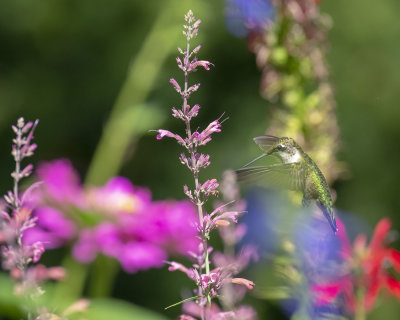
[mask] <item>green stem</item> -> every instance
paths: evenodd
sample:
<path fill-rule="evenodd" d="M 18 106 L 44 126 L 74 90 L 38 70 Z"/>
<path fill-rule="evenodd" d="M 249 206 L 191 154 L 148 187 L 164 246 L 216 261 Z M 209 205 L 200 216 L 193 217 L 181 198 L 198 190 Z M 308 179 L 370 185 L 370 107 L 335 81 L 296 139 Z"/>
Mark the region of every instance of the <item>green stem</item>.
<path fill-rule="evenodd" d="M 365 289 L 363 288 L 359 288 L 357 291 L 357 303 L 355 313 L 355 320 L 366 320 L 365 300 Z"/>
<path fill-rule="evenodd" d="M 62 306 L 67 306 L 71 303 L 77 300 L 81 297 L 88 272 L 90 266 L 81 264 L 74 259 L 69 253 L 63 260 L 62 265 L 67 272 L 67 277 L 65 281 L 57 283 L 55 288 L 53 297 L 54 305 L 61 307 Z"/>
<path fill-rule="evenodd" d="M 176 38 L 175 34 L 179 33 L 179 26 L 178 19 L 181 15 L 177 0 L 161 1 L 160 13 L 140 50 L 133 61 L 128 71 L 127 77 L 116 100 L 96 150 L 86 178 L 86 183 L 96 185 L 103 184 L 112 176 L 118 173 L 127 149 L 132 142 L 137 140 L 142 134 L 155 127 L 161 122 L 159 113 L 155 112 L 148 116 L 149 109 L 143 104 L 157 80 L 163 64 L 166 59 L 176 47 L 176 42 L 171 40 Z M 127 114 L 132 115 L 131 119 L 127 119 Z M 149 121 L 144 122 L 143 116 Z"/>
<path fill-rule="evenodd" d="M 114 259 L 107 257 L 103 255 L 99 255 L 95 262 L 92 266 L 92 270 L 90 278 L 89 291 L 89 295 L 92 297 L 105 297 L 111 294 L 113 282 L 116 275 L 119 269 L 118 262 Z"/>

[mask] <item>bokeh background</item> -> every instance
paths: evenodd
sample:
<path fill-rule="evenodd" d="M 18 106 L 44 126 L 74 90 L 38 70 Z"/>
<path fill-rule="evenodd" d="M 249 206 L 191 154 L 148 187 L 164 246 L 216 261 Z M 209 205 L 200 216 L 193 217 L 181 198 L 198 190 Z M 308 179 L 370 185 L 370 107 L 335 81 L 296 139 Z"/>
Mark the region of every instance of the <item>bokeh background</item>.
<path fill-rule="evenodd" d="M 248 51 L 246 39 L 236 38 L 227 31 L 224 13 L 225 1 L 129 0 L 41 0 L 0 0 L 0 146 L 4 153 L 0 160 L 0 192 L 5 193 L 11 186 L 12 159 L 9 155 L 12 133 L 10 126 L 22 115 L 28 120 L 41 119 L 35 138 L 39 146 L 34 159 L 35 163 L 60 158 L 69 158 L 87 182 L 102 183 L 111 175 L 119 174 L 128 177 L 134 184 L 149 187 L 154 199 L 183 198 L 182 185 L 191 181 L 189 172 L 178 164 L 179 146 L 172 141 L 156 142 L 154 133 L 147 130 L 162 128 L 182 133 L 181 123 L 170 116 L 170 107 L 180 105 L 180 99 L 168 82 L 171 75 L 180 80 L 181 75 L 175 64 L 176 47 L 185 44 L 180 32 L 184 14 L 190 7 L 203 22 L 196 42 L 203 45 L 200 57 L 216 64 L 210 72 L 198 72 L 193 76 L 202 86 L 191 100 L 202 107 L 197 121 L 201 127 L 225 113 L 230 119 L 223 124 L 223 129 L 204 150 L 212 155 L 212 165 L 202 173 L 208 177 L 220 177 L 225 169 L 239 167 L 260 153 L 250 138 L 264 133 L 268 126 L 269 104 L 259 96 L 260 73 L 256 67 L 253 54 Z M 382 216 L 389 216 L 393 222 L 393 229 L 400 230 L 399 206 L 400 104 L 400 2 L 396 0 L 324 0 L 319 6 L 332 17 L 333 26 L 329 33 L 330 44 L 328 60 L 337 104 L 337 116 L 341 134 L 339 159 L 347 165 L 346 175 L 333 186 L 337 194 L 336 207 L 373 227 Z M 128 275 L 120 271 L 112 295 L 172 317 L 180 310 L 163 311 L 163 307 L 176 301 L 183 287 L 192 285 L 180 274 L 170 273 L 165 268 Z M 260 312 L 260 319 L 285 319 L 278 306 L 253 299 Z M 395 300 L 372 313 L 371 319 L 383 319 L 382 312 L 390 313 L 391 320 L 400 308 Z M 106 128 L 115 149 L 99 146 L 99 141 Z M 56 265 L 58 256 L 50 254 L 47 260 Z"/>

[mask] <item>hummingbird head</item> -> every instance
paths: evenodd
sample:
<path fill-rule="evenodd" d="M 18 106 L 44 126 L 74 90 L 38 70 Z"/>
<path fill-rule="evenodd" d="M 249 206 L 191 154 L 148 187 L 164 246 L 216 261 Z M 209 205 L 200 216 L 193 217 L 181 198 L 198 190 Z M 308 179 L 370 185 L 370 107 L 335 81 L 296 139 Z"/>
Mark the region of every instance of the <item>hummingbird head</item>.
<path fill-rule="evenodd" d="M 274 155 L 279 157 L 285 163 L 293 163 L 298 162 L 301 160 L 302 156 L 301 154 L 299 145 L 294 141 L 294 139 L 286 137 L 282 137 L 277 140 L 266 153 L 268 155 Z"/>

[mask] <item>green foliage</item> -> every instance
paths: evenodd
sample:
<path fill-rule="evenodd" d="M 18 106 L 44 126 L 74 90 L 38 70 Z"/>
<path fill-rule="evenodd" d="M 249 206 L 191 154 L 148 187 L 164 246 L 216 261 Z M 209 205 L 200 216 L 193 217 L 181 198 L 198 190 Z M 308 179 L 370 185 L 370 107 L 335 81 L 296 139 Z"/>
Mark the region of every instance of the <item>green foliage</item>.
<path fill-rule="evenodd" d="M 150 311 L 130 303 L 115 299 L 93 299 L 87 313 L 85 313 L 85 317 L 89 320 L 107 320 L 111 319 L 126 320 L 138 319 L 145 320 L 166 320 L 167 318 L 159 314 Z"/>

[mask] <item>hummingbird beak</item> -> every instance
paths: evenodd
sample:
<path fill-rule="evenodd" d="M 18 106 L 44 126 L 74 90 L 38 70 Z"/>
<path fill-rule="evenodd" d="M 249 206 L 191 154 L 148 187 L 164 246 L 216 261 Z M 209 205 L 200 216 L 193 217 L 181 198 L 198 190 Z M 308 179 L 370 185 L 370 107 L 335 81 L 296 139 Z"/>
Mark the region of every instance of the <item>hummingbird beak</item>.
<path fill-rule="evenodd" d="M 263 157 L 269 155 L 265 153 L 260 156 L 254 159 L 248 163 L 243 166 L 242 168 L 244 168 L 256 161 L 262 158 Z"/>

